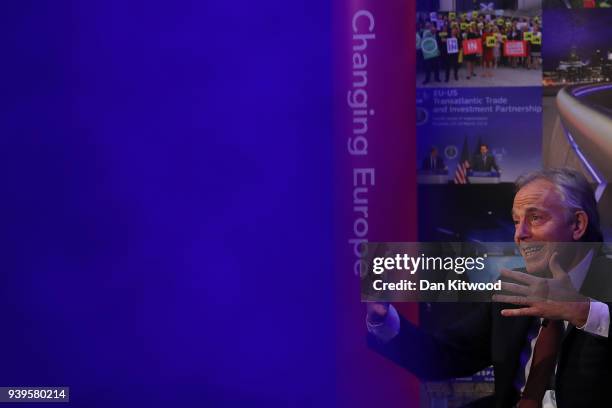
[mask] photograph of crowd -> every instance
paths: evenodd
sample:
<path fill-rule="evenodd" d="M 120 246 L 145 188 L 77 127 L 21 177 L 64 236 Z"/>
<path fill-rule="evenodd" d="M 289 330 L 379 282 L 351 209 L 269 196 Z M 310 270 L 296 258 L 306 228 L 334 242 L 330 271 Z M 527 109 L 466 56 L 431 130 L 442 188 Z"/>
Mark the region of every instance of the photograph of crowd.
<path fill-rule="evenodd" d="M 417 12 L 416 37 L 417 59 L 417 86 L 449 87 L 502 86 L 539 86 L 541 81 L 542 18 L 540 9 L 534 9 L 531 15 L 506 10 L 459 12 Z"/>

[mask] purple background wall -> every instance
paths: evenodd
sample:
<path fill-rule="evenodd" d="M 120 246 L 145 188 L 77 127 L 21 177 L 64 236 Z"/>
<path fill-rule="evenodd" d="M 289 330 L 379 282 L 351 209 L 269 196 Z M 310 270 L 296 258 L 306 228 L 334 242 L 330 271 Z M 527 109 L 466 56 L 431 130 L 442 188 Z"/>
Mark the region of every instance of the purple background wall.
<path fill-rule="evenodd" d="M 333 406 L 334 382 L 332 285 L 321 285 L 331 275 L 331 139 L 330 2 L 123 2 L 18 2 L 3 2 L 0 11 L 2 38 L 2 107 L 0 114 L 3 267 L 0 276 L 0 310 L 2 320 L 0 385 L 71 385 L 71 406 L 103 407 L 164 406 Z"/>

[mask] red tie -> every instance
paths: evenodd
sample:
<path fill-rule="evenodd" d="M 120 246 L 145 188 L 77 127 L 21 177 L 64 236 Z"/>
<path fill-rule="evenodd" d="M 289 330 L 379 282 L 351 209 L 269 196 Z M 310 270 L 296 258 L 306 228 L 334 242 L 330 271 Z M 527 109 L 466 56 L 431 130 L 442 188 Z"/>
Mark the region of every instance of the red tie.
<path fill-rule="evenodd" d="M 541 329 L 534 348 L 531 366 L 526 384 L 520 401 L 518 405 L 519 408 L 534 408 L 541 407 L 543 397 L 553 375 L 561 342 L 561 337 L 563 330 L 563 321 L 550 321 L 546 326 Z"/>

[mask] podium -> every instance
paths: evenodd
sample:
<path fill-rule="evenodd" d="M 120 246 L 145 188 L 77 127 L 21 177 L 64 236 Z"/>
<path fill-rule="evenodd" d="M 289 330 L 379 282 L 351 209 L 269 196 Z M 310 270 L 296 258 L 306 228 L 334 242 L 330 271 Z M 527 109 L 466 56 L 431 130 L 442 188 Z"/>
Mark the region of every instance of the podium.
<path fill-rule="evenodd" d="M 449 181 L 448 176 L 448 170 L 438 170 L 434 171 L 428 170 L 417 170 L 417 184 L 448 184 Z"/>
<path fill-rule="evenodd" d="M 500 183 L 500 173 L 494 171 L 488 172 L 468 171 L 467 173 L 468 179 L 470 184 L 496 184 Z"/>

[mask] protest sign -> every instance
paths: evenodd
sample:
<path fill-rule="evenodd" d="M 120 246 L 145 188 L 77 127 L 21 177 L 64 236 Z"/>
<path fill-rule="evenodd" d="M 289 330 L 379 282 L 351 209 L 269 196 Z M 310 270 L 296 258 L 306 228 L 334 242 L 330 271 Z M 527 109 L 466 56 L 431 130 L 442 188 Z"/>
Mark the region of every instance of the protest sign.
<path fill-rule="evenodd" d="M 503 48 L 505 56 L 510 57 L 525 57 L 527 54 L 527 46 L 526 41 L 506 41 Z"/>
<path fill-rule="evenodd" d="M 463 49 L 464 55 L 482 54 L 482 40 L 480 39 L 469 39 L 463 41 Z"/>
<path fill-rule="evenodd" d="M 458 40 L 455 38 L 448 38 L 447 41 L 447 53 L 450 54 L 455 54 L 459 52 L 458 45 Z"/>
<path fill-rule="evenodd" d="M 429 59 L 434 58 L 440 55 L 440 51 L 439 51 L 437 42 L 435 38 L 430 36 L 422 39 L 421 44 L 421 48 L 423 55 L 423 59 Z"/>

